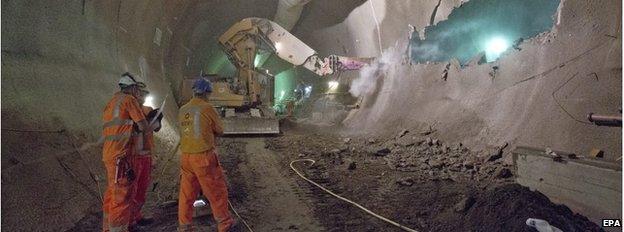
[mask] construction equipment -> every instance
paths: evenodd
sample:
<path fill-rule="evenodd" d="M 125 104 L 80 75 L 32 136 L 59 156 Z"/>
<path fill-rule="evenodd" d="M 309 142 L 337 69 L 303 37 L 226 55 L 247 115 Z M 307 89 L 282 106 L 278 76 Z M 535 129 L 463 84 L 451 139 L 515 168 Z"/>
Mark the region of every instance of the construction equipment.
<path fill-rule="evenodd" d="M 321 76 L 329 75 L 344 70 L 357 70 L 367 64 L 367 60 L 354 58 L 331 55 L 327 57 L 321 57 L 311 48 L 276 23 L 264 18 L 246 18 L 233 25 L 223 34 L 219 38 L 219 43 L 230 61 L 237 69 L 237 76 L 228 80 L 213 77 L 214 90 L 209 99 L 212 104 L 221 110 L 224 124 L 224 134 L 279 134 L 279 123 L 271 106 L 273 85 L 271 81 L 267 81 L 276 74 L 295 66 L 301 66 Z"/>

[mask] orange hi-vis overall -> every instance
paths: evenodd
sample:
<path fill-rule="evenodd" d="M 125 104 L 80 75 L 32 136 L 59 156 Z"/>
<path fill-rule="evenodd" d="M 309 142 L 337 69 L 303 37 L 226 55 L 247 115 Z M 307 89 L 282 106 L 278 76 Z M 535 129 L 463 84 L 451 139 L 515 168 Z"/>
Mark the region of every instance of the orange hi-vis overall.
<path fill-rule="evenodd" d="M 146 200 L 147 189 L 151 181 L 152 161 L 152 150 L 154 146 L 153 132 L 137 132 L 133 133 L 132 140 L 134 145 L 133 150 L 134 164 L 133 162 L 136 179 L 136 190 L 133 202 L 134 206 L 131 225 L 137 222 L 143 217 L 141 211 L 142 208 Z M 145 116 L 154 109 L 147 106 L 142 106 L 142 110 Z"/>
<path fill-rule="evenodd" d="M 233 224 L 233 220 L 228 209 L 228 194 L 223 172 L 218 160 L 215 150 L 215 136 L 223 133 L 222 123 L 217 113 L 211 104 L 204 100 L 199 98 L 192 98 L 188 103 L 180 108 L 179 115 L 179 120 L 181 128 L 181 148 L 182 154 L 181 161 L 181 172 L 178 215 L 179 219 L 179 231 L 189 231 L 193 229 L 192 223 L 193 211 L 193 202 L 197 199 L 200 190 L 208 198 L 212 211 L 215 220 L 218 224 L 218 232 L 228 231 Z"/>
<path fill-rule="evenodd" d="M 103 205 L 103 231 L 109 231 L 113 232 L 122 231 L 127 231 L 131 218 L 132 201 L 134 190 L 134 183 L 128 171 L 132 166 L 131 148 L 132 149 L 131 135 L 133 128 L 133 124 L 146 119 L 138 102 L 133 96 L 119 92 L 107 103 L 103 113 L 103 136 L 104 140 L 103 149 L 103 160 L 107 174 L 107 185 Z"/>

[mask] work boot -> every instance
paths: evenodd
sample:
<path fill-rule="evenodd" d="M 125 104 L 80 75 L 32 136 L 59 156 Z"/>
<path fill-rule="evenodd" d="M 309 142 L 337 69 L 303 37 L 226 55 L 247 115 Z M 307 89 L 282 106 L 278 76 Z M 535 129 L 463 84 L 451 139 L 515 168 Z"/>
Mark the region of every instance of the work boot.
<path fill-rule="evenodd" d="M 186 225 L 178 225 L 177 232 L 190 232 L 195 231 L 195 226 L 192 224 L 188 224 Z"/>
<path fill-rule="evenodd" d="M 136 224 L 140 226 L 146 226 L 151 224 L 155 221 L 154 220 L 153 218 L 142 218 L 138 220 Z"/>
<path fill-rule="evenodd" d="M 138 225 L 137 224 L 133 224 L 129 226 L 128 227 L 128 231 L 131 232 L 140 232 L 140 229 Z"/>
<path fill-rule="evenodd" d="M 242 232 L 246 231 L 242 225 L 239 221 L 234 219 L 232 223 L 227 231 L 230 232 Z"/>

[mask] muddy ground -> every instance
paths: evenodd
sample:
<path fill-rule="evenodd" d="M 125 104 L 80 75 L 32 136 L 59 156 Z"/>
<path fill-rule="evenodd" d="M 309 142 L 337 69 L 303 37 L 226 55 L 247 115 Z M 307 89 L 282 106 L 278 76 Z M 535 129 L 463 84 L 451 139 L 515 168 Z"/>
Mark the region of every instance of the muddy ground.
<path fill-rule="evenodd" d="M 503 161 L 504 149 L 490 153 L 474 152 L 461 144 L 447 144 L 430 136 L 429 131 L 399 131 L 395 136 L 381 137 L 348 136 L 335 129 L 286 123 L 283 135 L 268 137 L 220 138 L 220 159 L 227 175 L 231 202 L 239 214 L 254 231 L 400 231 L 399 229 L 369 215 L 351 205 L 331 196 L 298 177 L 289 167 L 291 161 L 301 159 L 314 159 L 316 163 L 297 162 L 293 165 L 308 177 L 338 194 L 354 201 L 385 217 L 411 228 L 421 231 L 535 231 L 524 224 L 526 219 L 532 217 L 546 220 L 564 231 L 600 231 L 599 227 L 584 217 L 573 213 L 567 207 L 553 204 L 543 195 L 513 183 L 513 168 Z M 142 231 L 175 231 L 177 224 L 176 186 L 177 180 L 176 172 L 162 172 L 170 174 L 159 181 L 171 180 L 168 187 L 161 187 L 158 199 L 152 191 L 149 197 L 153 202 L 145 207 L 145 211 L 156 219 L 155 223 L 146 227 L 141 227 Z M 84 218 L 72 231 L 98 231 L 102 214 L 95 213 Z M 202 231 L 215 231 L 215 226 L 208 211 L 202 209 L 203 215 L 194 220 Z M 237 231 L 247 231 L 240 217 Z M 178 163 L 173 163 L 170 168 L 174 171 Z"/>

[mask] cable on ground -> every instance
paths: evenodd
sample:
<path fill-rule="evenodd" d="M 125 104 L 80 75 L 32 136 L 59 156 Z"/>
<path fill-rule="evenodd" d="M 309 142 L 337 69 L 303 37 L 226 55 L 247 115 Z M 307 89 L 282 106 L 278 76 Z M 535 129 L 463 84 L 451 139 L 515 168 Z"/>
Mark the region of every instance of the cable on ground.
<path fill-rule="evenodd" d="M 297 159 L 299 160 L 294 160 L 290 162 L 290 168 L 300 177 L 310 183 L 316 186 L 324 191 L 341 200 L 351 204 L 359 208 L 365 212 L 392 225 L 393 225 L 403 230 L 411 232 L 417 232 L 417 230 L 412 229 L 391 220 L 377 214 L 362 206 L 361 205 L 341 196 L 338 195 L 317 183 L 311 180 L 306 177 L 293 166 L 294 163 L 299 162 L 311 162 L 311 165 L 315 163 L 315 161 L 311 159 Z"/>
<path fill-rule="evenodd" d="M 230 200 L 228 198 L 228 204 L 230 207 L 234 212 L 237 216 L 243 223 L 247 228 L 250 232 L 254 232 L 253 231 L 246 221 L 242 218 L 233 206 Z"/>

